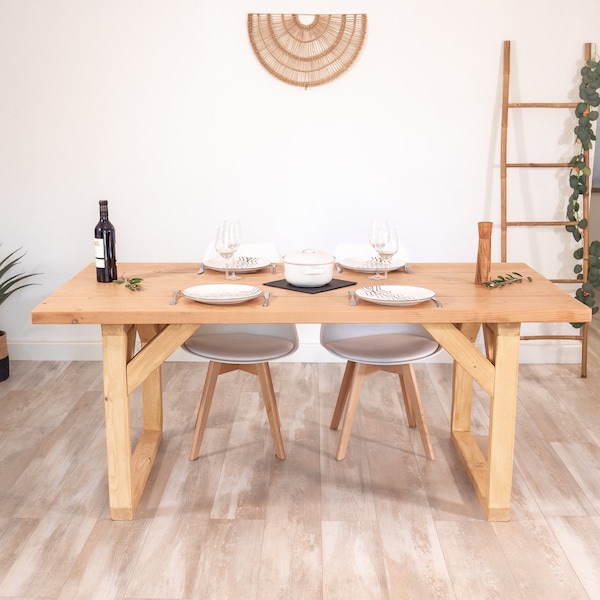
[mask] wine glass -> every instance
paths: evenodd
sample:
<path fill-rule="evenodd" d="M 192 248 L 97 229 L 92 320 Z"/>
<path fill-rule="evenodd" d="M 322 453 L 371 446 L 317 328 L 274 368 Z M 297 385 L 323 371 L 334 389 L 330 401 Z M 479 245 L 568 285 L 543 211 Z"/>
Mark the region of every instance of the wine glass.
<path fill-rule="evenodd" d="M 232 259 L 236 250 L 237 250 L 241 241 L 241 227 L 238 221 L 226 221 L 218 229 L 215 244 L 216 251 L 226 260 L 226 266 L 225 279 L 230 280 L 242 279 L 234 271 L 230 272 L 232 269 Z"/>
<path fill-rule="evenodd" d="M 387 220 L 379 219 L 372 219 L 369 234 L 369 242 L 373 247 L 377 253 L 376 268 L 376 272 L 368 277 L 371 279 L 382 280 L 386 278 L 380 271 L 381 261 L 380 251 L 388 241 L 390 236 L 390 229 Z"/>
<path fill-rule="evenodd" d="M 391 263 L 391 258 L 395 255 L 398 250 L 398 238 L 396 229 L 389 229 L 389 237 L 383 246 L 379 250 L 379 255 L 384 265 L 384 273 L 382 278 L 386 281 L 388 273 L 388 269 Z"/>

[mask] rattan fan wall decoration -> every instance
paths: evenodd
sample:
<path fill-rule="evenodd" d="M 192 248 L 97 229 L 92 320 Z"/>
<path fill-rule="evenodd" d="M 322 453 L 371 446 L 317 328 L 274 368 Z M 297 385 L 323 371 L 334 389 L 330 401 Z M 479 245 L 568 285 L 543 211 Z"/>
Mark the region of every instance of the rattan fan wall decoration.
<path fill-rule="evenodd" d="M 324 84 L 342 75 L 355 61 L 362 47 L 366 35 L 367 21 L 367 14 L 311 15 L 312 21 L 306 24 L 297 14 L 248 14 L 249 38 L 255 54 L 266 70 L 279 79 L 289 84 L 306 88 Z"/>

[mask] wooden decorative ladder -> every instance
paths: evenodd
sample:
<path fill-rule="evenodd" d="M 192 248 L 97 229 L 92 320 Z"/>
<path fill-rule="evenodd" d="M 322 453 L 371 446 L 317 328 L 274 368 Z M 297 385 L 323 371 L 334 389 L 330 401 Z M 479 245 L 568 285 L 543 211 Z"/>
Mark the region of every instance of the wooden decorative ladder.
<path fill-rule="evenodd" d="M 507 232 L 509 228 L 524 227 L 532 228 L 545 227 L 565 227 L 574 224 L 570 221 L 509 221 L 507 217 L 507 174 L 509 169 L 571 168 L 571 164 L 563 162 L 537 163 L 507 163 L 507 144 L 509 111 L 513 109 L 541 108 L 545 109 L 566 108 L 575 108 L 578 102 L 570 102 L 550 103 L 544 102 L 522 103 L 509 101 L 510 71 L 511 62 L 510 55 L 510 41 L 504 41 L 501 140 L 501 258 L 502 262 L 507 262 Z M 581 342 L 581 377 L 587 377 L 588 323 L 579 328 L 579 334 L 567 335 L 531 335 L 521 336 L 521 340 L 538 340 L 545 339 L 568 340 L 576 340 Z M 583 280 L 574 278 L 570 279 L 549 279 L 555 283 L 566 283 L 581 284 L 588 281 L 589 245 L 589 225 L 582 232 L 583 256 Z M 589 221 L 591 186 L 591 177 L 590 184 L 582 200 L 582 217 Z M 584 61 L 590 60 L 592 48 L 591 43 L 586 43 L 584 49 Z M 585 151 L 585 163 L 589 166 L 590 162 L 589 151 Z"/>

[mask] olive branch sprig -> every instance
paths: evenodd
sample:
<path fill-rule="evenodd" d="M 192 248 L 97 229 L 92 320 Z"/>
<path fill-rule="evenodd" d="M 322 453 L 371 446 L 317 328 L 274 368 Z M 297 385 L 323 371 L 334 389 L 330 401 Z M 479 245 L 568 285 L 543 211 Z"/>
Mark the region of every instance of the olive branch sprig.
<path fill-rule="evenodd" d="M 133 277 L 131 278 L 125 278 L 113 280 L 113 282 L 120 285 L 124 284 L 126 288 L 127 288 L 133 291 L 140 291 L 142 288 L 141 283 L 143 280 L 143 278 L 137 277 Z"/>
<path fill-rule="evenodd" d="M 513 272 L 508 274 L 498 276 L 494 279 L 483 283 L 486 287 L 491 288 L 495 288 L 504 286 L 510 284 L 517 283 L 521 283 L 524 281 L 524 277 L 520 274 L 516 272 Z M 530 282 L 533 280 L 528 275 L 525 279 Z"/>

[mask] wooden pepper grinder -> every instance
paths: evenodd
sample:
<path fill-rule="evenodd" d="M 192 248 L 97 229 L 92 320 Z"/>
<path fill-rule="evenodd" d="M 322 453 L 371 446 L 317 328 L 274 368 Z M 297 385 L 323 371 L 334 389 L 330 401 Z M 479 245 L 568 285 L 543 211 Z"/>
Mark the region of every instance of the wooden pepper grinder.
<path fill-rule="evenodd" d="M 479 238 L 477 260 L 475 279 L 475 284 L 480 285 L 490 280 L 491 262 L 491 239 L 493 223 L 491 222 L 479 222 L 478 225 Z"/>

